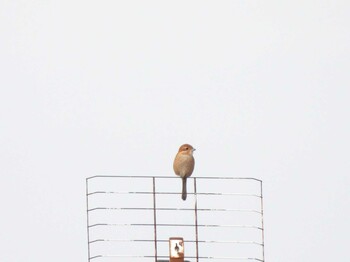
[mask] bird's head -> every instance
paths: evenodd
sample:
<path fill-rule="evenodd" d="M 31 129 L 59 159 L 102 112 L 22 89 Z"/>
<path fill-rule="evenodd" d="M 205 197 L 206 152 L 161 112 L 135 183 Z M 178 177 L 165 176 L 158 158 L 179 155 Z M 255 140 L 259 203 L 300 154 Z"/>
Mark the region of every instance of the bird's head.
<path fill-rule="evenodd" d="M 184 145 L 181 145 L 178 152 L 182 154 L 194 155 L 193 154 L 193 153 L 196 149 L 191 146 L 192 145 L 186 144 L 182 144 Z"/>

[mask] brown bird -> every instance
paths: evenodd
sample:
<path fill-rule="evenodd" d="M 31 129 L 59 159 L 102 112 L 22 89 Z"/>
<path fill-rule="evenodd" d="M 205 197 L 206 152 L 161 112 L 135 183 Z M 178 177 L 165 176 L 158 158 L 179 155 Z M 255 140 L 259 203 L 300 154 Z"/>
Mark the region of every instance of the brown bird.
<path fill-rule="evenodd" d="M 183 144 L 179 149 L 174 161 L 173 166 L 174 171 L 176 175 L 180 176 L 182 179 L 182 199 L 186 201 L 187 193 L 186 186 L 187 178 L 192 175 L 192 173 L 194 169 L 195 161 L 193 155 L 193 153 L 195 150 L 191 145 L 187 144 Z"/>

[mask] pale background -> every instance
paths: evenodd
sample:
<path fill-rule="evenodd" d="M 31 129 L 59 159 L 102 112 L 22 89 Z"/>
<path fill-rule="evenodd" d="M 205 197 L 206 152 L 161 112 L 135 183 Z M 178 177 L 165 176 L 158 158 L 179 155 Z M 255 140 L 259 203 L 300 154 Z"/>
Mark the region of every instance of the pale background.
<path fill-rule="evenodd" d="M 5 262 L 87 261 L 85 198 L 85 178 L 97 174 L 136 175 L 173 175 L 172 162 L 179 145 L 188 142 L 197 148 L 195 176 L 239 176 L 256 177 L 264 180 L 266 261 L 345 261 L 349 258 L 350 228 L 349 127 L 350 1 L 83 1 L 12 1 L 0 0 L 0 206 L 0 258 Z"/>

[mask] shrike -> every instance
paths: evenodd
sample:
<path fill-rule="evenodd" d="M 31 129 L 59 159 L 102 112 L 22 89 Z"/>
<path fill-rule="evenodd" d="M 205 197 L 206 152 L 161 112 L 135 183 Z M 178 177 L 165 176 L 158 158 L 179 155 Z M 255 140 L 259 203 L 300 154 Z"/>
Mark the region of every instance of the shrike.
<path fill-rule="evenodd" d="M 173 166 L 174 171 L 176 175 L 180 176 L 182 179 L 182 199 L 186 201 L 187 193 L 186 186 L 187 178 L 191 176 L 194 169 L 195 161 L 193 155 L 193 153 L 195 150 L 191 145 L 187 144 L 183 144 L 179 149 L 174 161 Z"/>

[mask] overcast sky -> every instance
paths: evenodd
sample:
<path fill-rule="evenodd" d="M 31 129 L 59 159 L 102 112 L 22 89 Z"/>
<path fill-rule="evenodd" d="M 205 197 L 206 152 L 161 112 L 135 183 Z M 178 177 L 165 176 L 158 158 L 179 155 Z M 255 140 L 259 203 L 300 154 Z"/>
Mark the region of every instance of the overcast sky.
<path fill-rule="evenodd" d="M 264 184 L 266 261 L 343 261 L 349 257 L 350 229 L 349 127 L 350 9 L 349 1 L 120 1 L 18 1 L 0 0 L 0 202 L 0 252 L 2 261 L 11 262 L 27 261 L 38 262 L 87 261 L 85 197 L 85 178 L 96 174 L 173 176 L 172 163 L 175 154 L 182 143 L 191 143 L 195 148 L 196 168 L 193 176 L 240 176 L 261 178 Z"/>

